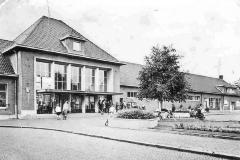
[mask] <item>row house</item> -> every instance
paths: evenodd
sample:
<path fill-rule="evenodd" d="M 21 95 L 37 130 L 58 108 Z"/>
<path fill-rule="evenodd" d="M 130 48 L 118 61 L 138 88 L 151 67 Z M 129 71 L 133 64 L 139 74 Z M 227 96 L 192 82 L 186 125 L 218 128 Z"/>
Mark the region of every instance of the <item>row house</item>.
<path fill-rule="evenodd" d="M 171 109 L 173 103 L 178 110 L 181 105 L 183 110 L 187 110 L 188 106 L 194 107 L 201 104 L 206 108 L 206 107 L 212 110 L 217 110 L 222 111 L 226 110 L 229 111 L 240 110 L 240 94 L 236 87 L 230 84 L 223 80 L 223 76 L 219 76 L 218 78 L 209 77 L 201 75 L 186 73 L 185 76 L 186 80 L 190 86 L 190 90 L 188 92 L 188 97 L 185 102 L 163 102 L 163 106 L 166 108 Z M 156 110 L 158 107 L 158 100 L 148 100 L 148 99 L 141 101 L 137 99 L 139 83 L 137 79 L 139 72 L 143 66 L 139 64 L 132 63 L 126 62 L 122 62 L 127 65 L 120 66 L 120 75 L 121 79 L 120 84 L 120 90 L 123 94 L 120 97 L 121 100 L 126 102 L 128 106 L 132 107 L 137 106 L 145 106 L 149 110 Z"/>

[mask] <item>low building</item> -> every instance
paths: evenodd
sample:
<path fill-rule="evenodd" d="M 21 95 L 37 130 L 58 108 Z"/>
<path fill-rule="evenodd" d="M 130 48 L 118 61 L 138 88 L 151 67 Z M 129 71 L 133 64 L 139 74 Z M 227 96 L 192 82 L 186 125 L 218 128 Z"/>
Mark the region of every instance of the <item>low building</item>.
<path fill-rule="evenodd" d="M 202 104 L 205 108 L 207 107 L 211 110 L 240 110 L 240 96 L 239 92 L 236 87 L 230 84 L 223 80 L 223 76 L 219 76 L 219 78 L 216 78 L 199 75 L 187 73 L 186 72 L 185 77 L 187 81 L 191 87 L 191 91 L 188 92 L 188 99 L 184 102 L 164 102 L 163 104 L 164 108 L 171 109 L 173 103 L 178 110 L 181 104 L 184 111 L 191 105 L 192 108 L 199 104 Z M 141 101 L 136 98 L 137 97 L 139 84 L 137 79 L 139 72 L 142 68 L 142 65 L 128 62 L 122 62 L 126 64 L 120 67 L 121 75 L 120 86 L 120 90 L 123 94 L 120 98 L 127 103 L 128 106 L 133 107 L 136 105 L 141 106 L 145 106 L 149 110 L 156 110 L 158 107 L 158 102 L 155 100 L 145 100 Z"/>
<path fill-rule="evenodd" d="M 70 101 L 71 112 L 85 113 L 98 112 L 97 100 L 104 99 L 115 102 L 119 101 L 120 89 L 120 66 L 124 65 L 114 57 L 102 49 L 72 28 L 62 21 L 55 19 L 43 16 L 12 41 L 0 40 L 0 47 L 0 114 L 14 114 L 18 113 L 22 115 L 46 114 L 50 114 L 54 113 L 54 109 L 58 105 L 62 107 L 66 101 Z"/>

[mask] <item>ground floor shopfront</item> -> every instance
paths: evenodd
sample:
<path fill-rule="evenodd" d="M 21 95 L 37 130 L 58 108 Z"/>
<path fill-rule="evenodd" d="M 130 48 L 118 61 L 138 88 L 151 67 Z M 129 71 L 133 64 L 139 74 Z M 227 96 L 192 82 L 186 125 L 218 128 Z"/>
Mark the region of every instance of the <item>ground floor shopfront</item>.
<path fill-rule="evenodd" d="M 62 108 L 65 102 L 68 101 L 70 106 L 70 110 L 68 110 L 72 113 L 97 113 L 99 110 L 98 101 L 101 100 L 105 99 L 107 101 L 112 101 L 114 97 L 118 95 L 120 93 L 88 93 L 84 92 L 80 93 L 74 92 L 38 92 L 36 95 L 36 109 L 37 114 L 51 114 L 55 113 L 55 110 L 56 106 L 60 106 Z"/>

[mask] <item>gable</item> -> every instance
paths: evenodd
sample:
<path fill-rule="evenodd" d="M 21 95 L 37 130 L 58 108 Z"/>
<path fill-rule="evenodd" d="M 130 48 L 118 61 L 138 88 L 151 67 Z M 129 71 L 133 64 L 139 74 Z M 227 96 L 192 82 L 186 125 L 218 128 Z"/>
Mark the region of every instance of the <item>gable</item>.
<path fill-rule="evenodd" d="M 86 38 L 65 23 L 63 21 L 43 16 L 26 30 L 21 34 L 14 40 L 16 45 L 19 45 L 32 48 L 44 50 L 46 51 L 57 52 L 68 54 L 68 50 L 61 40 L 65 37 L 68 36 L 77 38 L 85 40 L 84 45 L 84 54 L 80 56 L 90 58 L 107 61 L 115 62 L 119 63 L 119 61 L 114 57 Z"/>

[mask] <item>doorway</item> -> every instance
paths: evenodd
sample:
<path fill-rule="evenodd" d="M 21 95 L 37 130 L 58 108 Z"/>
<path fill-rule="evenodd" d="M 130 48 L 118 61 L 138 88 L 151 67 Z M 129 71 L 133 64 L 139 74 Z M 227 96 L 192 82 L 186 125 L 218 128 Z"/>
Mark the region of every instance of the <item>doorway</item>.
<path fill-rule="evenodd" d="M 90 95 L 91 96 L 86 96 L 86 113 L 94 113 L 95 111 L 95 97 Z"/>
<path fill-rule="evenodd" d="M 63 104 L 67 101 L 69 101 L 69 94 L 56 94 L 55 97 L 56 102 L 55 107 L 58 105 L 62 108 L 61 109 L 63 108 Z"/>

